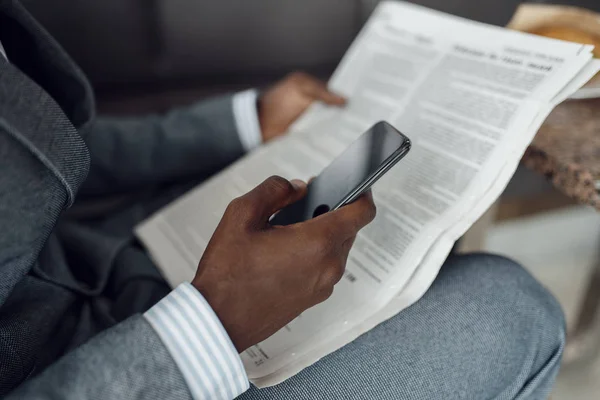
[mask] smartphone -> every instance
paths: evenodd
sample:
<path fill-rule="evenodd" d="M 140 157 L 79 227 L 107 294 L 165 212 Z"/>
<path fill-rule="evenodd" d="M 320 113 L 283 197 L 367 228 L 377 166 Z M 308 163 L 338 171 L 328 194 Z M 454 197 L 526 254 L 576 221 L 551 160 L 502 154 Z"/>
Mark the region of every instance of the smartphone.
<path fill-rule="evenodd" d="M 283 209 L 269 220 L 272 225 L 288 225 L 305 221 L 331 211 L 336 210 L 356 200 L 408 153 L 411 147 L 410 139 L 404 135 L 388 123 L 383 121 L 377 123 L 354 142 L 309 184 L 307 194 L 303 199 Z"/>

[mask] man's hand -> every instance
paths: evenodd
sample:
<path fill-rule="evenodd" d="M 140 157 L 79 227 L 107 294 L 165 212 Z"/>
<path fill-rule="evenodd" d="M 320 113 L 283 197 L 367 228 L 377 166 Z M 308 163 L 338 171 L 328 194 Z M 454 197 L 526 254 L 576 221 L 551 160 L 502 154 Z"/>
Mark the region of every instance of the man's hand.
<path fill-rule="evenodd" d="M 303 223 L 287 226 L 271 226 L 268 221 L 272 214 L 303 197 L 306 192 L 306 184 L 300 181 L 288 181 L 280 177 L 271 177 L 247 194 L 231 202 L 205 251 L 192 284 L 201 292 L 216 313 L 236 347 L 240 352 L 272 335 L 307 309 L 325 300 L 332 294 L 334 286 L 343 276 L 348 255 L 358 231 L 374 219 L 376 211 L 370 192 L 351 204 Z"/>
<path fill-rule="evenodd" d="M 329 91 L 326 84 L 311 76 L 304 73 L 297 72 L 290 75 L 262 94 L 258 101 L 258 114 L 264 143 L 265 142 L 284 133 L 295 120 L 315 101 L 321 101 L 330 105 L 343 106 L 347 102 L 344 98 Z"/>

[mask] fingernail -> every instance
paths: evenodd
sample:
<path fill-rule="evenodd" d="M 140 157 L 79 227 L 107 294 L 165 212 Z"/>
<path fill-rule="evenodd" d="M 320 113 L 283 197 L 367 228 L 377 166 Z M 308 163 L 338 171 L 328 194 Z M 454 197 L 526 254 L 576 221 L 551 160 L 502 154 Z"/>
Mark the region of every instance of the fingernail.
<path fill-rule="evenodd" d="M 306 183 L 303 181 L 298 179 L 294 179 L 290 181 L 290 182 L 295 189 L 298 190 L 304 189 L 306 187 Z"/>

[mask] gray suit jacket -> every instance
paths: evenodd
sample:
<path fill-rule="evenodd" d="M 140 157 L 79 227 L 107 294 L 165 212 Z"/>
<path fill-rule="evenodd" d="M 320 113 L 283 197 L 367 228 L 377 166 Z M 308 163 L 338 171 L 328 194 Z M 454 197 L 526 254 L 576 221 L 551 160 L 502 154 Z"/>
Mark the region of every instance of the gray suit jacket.
<path fill-rule="evenodd" d="M 0 0 L 0 38 L 11 62 L 0 59 L 0 398 L 57 399 L 180 399 L 189 397 L 188 390 L 177 367 L 153 330 L 139 314 L 161 299 L 169 290 L 147 255 L 132 237 L 131 227 L 161 204 L 146 199 L 156 199 L 148 192 L 178 181 L 200 180 L 239 157 L 243 151 L 235 128 L 230 97 L 222 97 L 159 117 L 125 120 L 93 120 L 94 102 L 90 86 L 81 72 L 61 49 L 15 0 Z M 138 197 L 135 204 L 122 205 L 122 213 L 86 220 L 65 217 L 66 208 L 108 195 L 135 192 Z M 169 196 L 159 196 L 165 203 Z"/>

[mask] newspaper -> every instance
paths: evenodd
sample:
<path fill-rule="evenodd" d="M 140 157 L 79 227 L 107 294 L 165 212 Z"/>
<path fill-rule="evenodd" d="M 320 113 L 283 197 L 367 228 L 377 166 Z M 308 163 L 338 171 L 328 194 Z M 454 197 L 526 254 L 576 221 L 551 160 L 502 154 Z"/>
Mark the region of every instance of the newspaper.
<path fill-rule="evenodd" d="M 287 135 L 258 149 L 142 223 L 136 231 L 171 286 L 193 278 L 199 260 L 228 203 L 271 175 L 305 179 L 314 176 L 375 122 L 385 119 L 412 139 L 413 147 L 408 156 L 377 183 L 372 191 L 379 210 L 375 221 L 360 233 L 349 256 L 345 275 L 327 301 L 310 309 L 274 335 L 241 354 L 248 377 L 259 387 L 274 385 L 290 377 L 416 302 L 430 286 L 454 243 L 493 203 L 511 178 L 526 147 L 552 108 L 586 83 L 600 68 L 592 59 L 592 46 L 568 43 L 477 23 L 403 2 L 381 2 L 344 57 L 329 84 L 332 89 L 350 98 L 348 107 L 341 109 L 315 104 L 291 128 Z"/>

